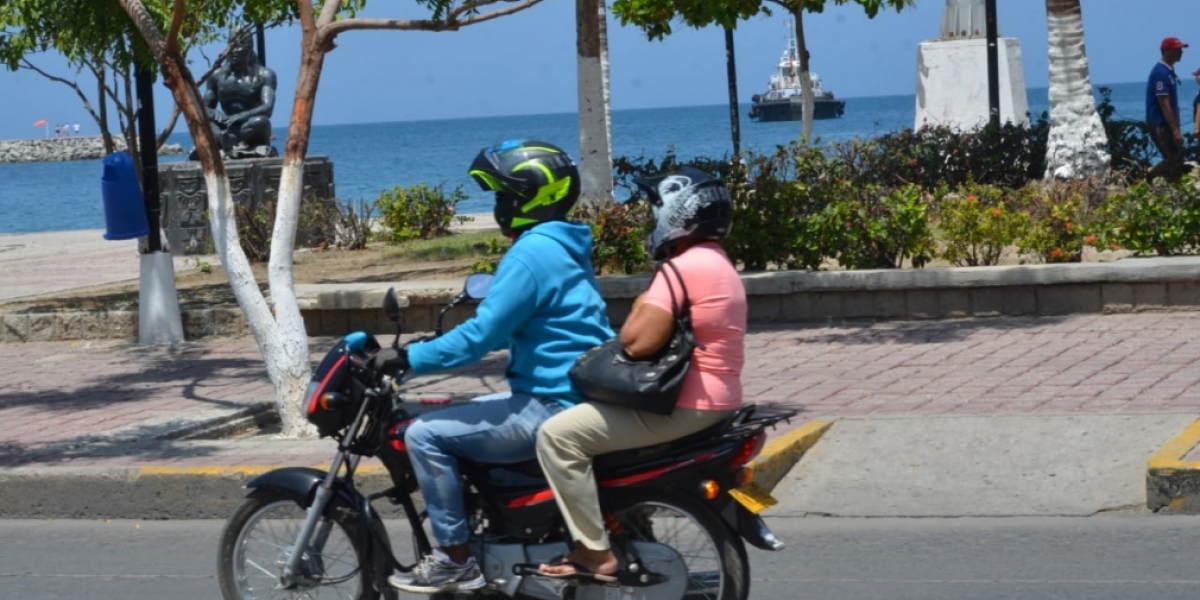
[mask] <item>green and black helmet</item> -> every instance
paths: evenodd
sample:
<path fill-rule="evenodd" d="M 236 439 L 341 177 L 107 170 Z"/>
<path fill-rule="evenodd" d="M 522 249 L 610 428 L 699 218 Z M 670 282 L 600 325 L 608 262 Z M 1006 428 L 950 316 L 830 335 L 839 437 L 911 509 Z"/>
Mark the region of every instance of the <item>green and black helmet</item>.
<path fill-rule="evenodd" d="M 549 143 L 529 140 L 511 140 L 481 150 L 471 165 L 469 173 L 485 191 L 490 190 L 496 193 L 494 216 L 503 233 L 511 237 L 539 223 L 557 220 L 564 220 L 580 196 L 580 177 L 576 165 L 565 151 Z"/>

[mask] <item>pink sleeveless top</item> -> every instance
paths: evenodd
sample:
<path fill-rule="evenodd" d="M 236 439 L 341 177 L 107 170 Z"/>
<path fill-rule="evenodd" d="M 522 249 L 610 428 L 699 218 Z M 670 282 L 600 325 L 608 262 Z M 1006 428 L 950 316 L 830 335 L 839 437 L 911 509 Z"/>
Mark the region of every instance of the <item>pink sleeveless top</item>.
<path fill-rule="evenodd" d="M 691 303 L 691 316 L 698 344 L 678 402 L 677 407 L 701 410 L 734 410 L 742 404 L 742 387 L 740 377 L 744 364 L 744 342 L 747 318 L 747 299 L 741 279 L 725 253 L 716 243 L 707 242 L 692 247 L 671 260 L 683 277 Z M 642 301 L 668 311 L 672 310 L 671 293 L 663 275 L 670 277 L 678 301 L 682 301 L 682 292 L 673 271 L 665 265 L 663 270 L 652 282 Z"/>

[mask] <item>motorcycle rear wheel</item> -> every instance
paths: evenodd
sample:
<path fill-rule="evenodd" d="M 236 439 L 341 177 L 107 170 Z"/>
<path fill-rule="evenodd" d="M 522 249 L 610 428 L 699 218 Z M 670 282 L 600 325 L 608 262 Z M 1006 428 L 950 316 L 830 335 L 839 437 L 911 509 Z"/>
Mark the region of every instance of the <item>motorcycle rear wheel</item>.
<path fill-rule="evenodd" d="M 229 520 L 222 534 L 218 559 L 218 571 L 221 590 L 225 600 L 269 599 L 350 598 L 357 600 L 376 600 L 380 596 L 373 588 L 369 572 L 363 562 L 368 553 L 368 536 L 363 535 L 358 524 L 335 516 L 328 536 L 318 551 L 309 553 L 300 563 L 298 581 L 293 589 L 277 589 L 278 578 L 305 517 L 305 510 L 290 496 L 276 491 L 260 489 L 253 492 L 240 505 Z"/>
<path fill-rule="evenodd" d="M 643 493 L 635 499 L 631 498 L 617 503 L 616 515 L 624 530 L 632 539 L 659 543 L 669 546 L 679 553 L 688 571 L 688 583 L 684 598 L 688 600 L 747 600 L 750 585 L 748 559 L 742 539 L 716 514 L 700 501 L 686 496 L 659 492 Z"/>

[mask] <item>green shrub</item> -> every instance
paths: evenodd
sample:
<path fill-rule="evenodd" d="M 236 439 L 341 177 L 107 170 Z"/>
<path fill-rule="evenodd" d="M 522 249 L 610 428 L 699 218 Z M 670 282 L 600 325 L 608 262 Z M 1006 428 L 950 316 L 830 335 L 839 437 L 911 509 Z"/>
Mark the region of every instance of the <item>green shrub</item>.
<path fill-rule="evenodd" d="M 919 186 L 909 185 L 891 191 L 872 184 L 860 189 L 844 182 L 838 195 L 815 218 L 815 237 L 824 249 L 823 254 L 836 258 L 840 265 L 848 269 L 899 268 L 907 261 L 914 267 L 921 267 L 928 263 L 933 253 L 933 237 L 929 226 L 928 205 Z"/>
<path fill-rule="evenodd" d="M 612 204 L 598 207 L 578 206 L 571 215 L 571 220 L 589 225 L 593 235 L 592 253 L 591 260 L 596 274 L 613 273 L 629 274 L 651 270 L 651 262 L 645 244 L 652 218 L 648 207 L 644 202 L 629 204 Z"/>
<path fill-rule="evenodd" d="M 365 201 L 360 200 L 356 203 L 337 201 L 332 215 L 334 219 L 333 227 L 335 231 L 335 243 L 338 248 L 349 250 L 357 250 L 364 249 L 373 236 L 372 223 L 372 206 Z"/>
<path fill-rule="evenodd" d="M 375 208 L 379 211 L 382 225 L 388 231 L 387 239 L 392 243 L 413 239 L 429 239 L 450 234 L 450 225 L 456 220 L 463 222 L 470 217 L 455 216 L 457 203 L 468 198 L 460 185 L 448 194 L 444 190 L 444 185 L 431 186 L 421 184 L 405 188 L 396 186 L 381 193 L 375 202 Z"/>
<path fill-rule="evenodd" d="M 855 179 L 859 184 L 872 183 L 893 187 L 912 183 L 929 192 L 943 185 L 958 187 L 972 181 L 982 184 L 1011 187 L 1018 187 L 1043 177 L 1049 128 L 1048 116 L 1044 114 L 1027 126 L 1007 122 L 998 128 L 989 125 L 973 131 L 960 131 L 942 126 L 911 129 L 882 135 L 870 140 L 834 145 L 835 150 L 845 160 L 852 157 L 857 165 Z"/>
<path fill-rule="evenodd" d="M 942 258 L 957 266 L 985 266 L 997 264 L 1005 248 L 1013 244 L 1028 229 L 1030 222 L 1029 214 L 1021 210 L 1021 203 L 1010 190 L 990 185 L 969 183 L 952 194 L 944 195 L 936 205 L 935 214 L 936 225 L 943 243 Z"/>
<path fill-rule="evenodd" d="M 261 203 L 234 204 L 240 246 L 250 262 L 269 262 L 278 199 L 277 194 L 272 194 L 263 199 Z M 295 247 L 310 247 L 330 243 L 333 239 L 337 210 L 336 201 L 311 197 L 301 202 L 297 223 Z"/>
<path fill-rule="evenodd" d="M 1195 187 L 1197 181 L 1186 176 L 1181 183 L 1172 185 L 1157 179 L 1152 182 L 1144 181 L 1135 184 L 1123 192 L 1111 196 L 1100 211 L 1098 241 L 1107 245 L 1114 245 L 1142 254 L 1153 253 L 1161 256 L 1179 254 L 1194 250 L 1200 242 L 1200 194 Z"/>

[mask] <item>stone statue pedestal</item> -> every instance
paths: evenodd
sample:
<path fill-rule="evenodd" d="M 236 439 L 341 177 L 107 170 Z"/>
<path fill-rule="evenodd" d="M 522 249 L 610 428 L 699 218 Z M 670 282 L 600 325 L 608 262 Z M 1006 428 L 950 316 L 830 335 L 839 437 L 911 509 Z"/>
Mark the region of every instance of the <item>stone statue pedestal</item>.
<path fill-rule="evenodd" d="M 184 162 L 159 164 L 160 197 L 162 209 L 162 226 L 165 230 L 171 254 L 175 256 L 214 253 L 214 249 L 208 220 L 206 184 L 200 162 L 188 161 Z M 279 158 L 228 160 L 225 164 L 229 176 L 234 203 L 238 206 L 256 206 L 277 196 L 283 160 Z M 335 194 L 333 163 L 327 156 L 310 156 L 305 160 L 303 202 L 334 202 Z M 302 232 L 297 232 L 297 239 L 302 242 Z"/>
<path fill-rule="evenodd" d="M 914 128 L 918 129 L 924 126 L 945 126 L 967 131 L 986 125 L 990 119 L 987 56 L 987 40 L 982 38 L 927 41 L 918 45 L 918 74 Z M 1001 122 L 1028 125 L 1028 104 L 1019 39 L 999 38 L 998 43 Z"/>

